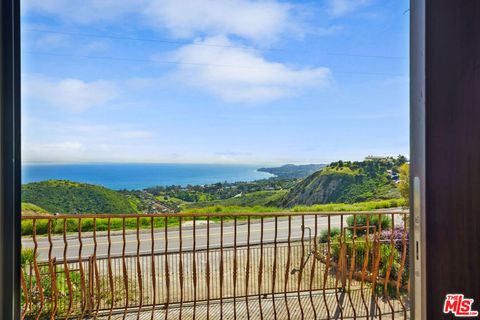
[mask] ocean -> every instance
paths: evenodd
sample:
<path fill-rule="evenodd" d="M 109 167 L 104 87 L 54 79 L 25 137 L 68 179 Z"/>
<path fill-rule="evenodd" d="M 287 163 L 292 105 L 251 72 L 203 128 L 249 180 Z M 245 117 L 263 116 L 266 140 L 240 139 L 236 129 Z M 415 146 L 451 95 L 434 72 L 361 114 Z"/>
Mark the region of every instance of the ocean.
<path fill-rule="evenodd" d="M 128 189 L 142 189 L 154 186 L 179 185 L 183 186 L 190 185 L 210 184 L 220 182 L 227 182 L 250 181 L 268 178 L 274 176 L 268 173 L 256 171 L 262 166 L 245 165 L 204 164 L 23 164 L 22 169 L 22 183 L 35 182 L 52 179 L 59 179 L 101 185 L 115 190 Z"/>

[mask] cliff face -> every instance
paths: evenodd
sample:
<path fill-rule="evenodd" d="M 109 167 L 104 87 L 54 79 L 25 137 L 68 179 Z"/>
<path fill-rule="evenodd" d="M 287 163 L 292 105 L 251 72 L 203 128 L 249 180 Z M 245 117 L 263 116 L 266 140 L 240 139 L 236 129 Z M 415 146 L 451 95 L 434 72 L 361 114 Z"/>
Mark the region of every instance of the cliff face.
<path fill-rule="evenodd" d="M 311 175 L 294 187 L 282 200 L 281 205 L 285 207 L 292 207 L 296 205 L 309 205 L 336 202 L 342 196 L 342 192 L 349 186 L 355 182 L 356 176 L 352 174 L 339 172 L 337 173 L 324 173 L 320 171 Z"/>
<path fill-rule="evenodd" d="M 355 166 L 328 166 L 304 179 L 300 182 L 281 199 L 280 205 L 284 207 L 292 207 L 296 205 L 308 205 L 332 203 L 349 203 L 396 198 L 401 197 L 392 177 L 391 169 L 384 165 L 373 165 L 363 162 Z"/>

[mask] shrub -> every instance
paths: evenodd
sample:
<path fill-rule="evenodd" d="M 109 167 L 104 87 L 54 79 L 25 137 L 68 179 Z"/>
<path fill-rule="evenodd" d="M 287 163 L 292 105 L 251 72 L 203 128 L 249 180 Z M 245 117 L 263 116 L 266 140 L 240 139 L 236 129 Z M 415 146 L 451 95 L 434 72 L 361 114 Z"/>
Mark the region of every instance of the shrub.
<path fill-rule="evenodd" d="M 346 255 L 352 258 L 355 249 L 355 259 L 358 264 L 362 262 L 364 258 L 366 251 L 366 241 L 365 237 L 360 237 L 355 239 L 355 248 L 353 251 L 353 246 L 351 236 L 350 234 L 347 234 L 345 245 L 346 245 Z M 334 261 L 338 261 L 340 253 L 340 235 L 331 238 L 331 256 Z M 372 243 L 370 240 L 369 249 L 370 253 L 372 249 Z M 343 243 L 343 238 L 342 241 Z"/>
<path fill-rule="evenodd" d="M 398 251 L 394 248 L 393 248 L 389 245 L 384 244 L 380 246 L 380 264 L 379 271 L 381 277 L 385 277 L 387 273 L 390 256 L 393 253 L 393 257 L 392 264 L 390 270 L 390 279 L 394 279 L 398 276 L 398 272 L 400 268 L 400 255 Z"/>
<path fill-rule="evenodd" d="M 353 227 L 355 223 L 355 218 L 357 227 L 363 226 L 363 227 L 367 226 L 367 220 L 368 218 L 370 227 L 377 226 L 377 231 L 380 225 L 379 218 L 380 214 L 378 215 L 361 215 L 349 216 L 347 219 L 347 224 L 349 227 Z M 381 217 L 381 226 L 382 230 L 387 230 L 391 228 L 391 218 L 384 214 Z M 360 236 L 366 234 L 366 228 L 360 229 L 356 228 L 356 234 Z M 370 234 L 374 230 L 370 229 Z"/>
<path fill-rule="evenodd" d="M 330 245 L 331 249 L 330 254 L 331 252 L 331 256 L 334 261 L 338 261 L 338 260 L 340 253 L 340 236 L 339 234 L 332 237 L 331 238 L 331 243 Z M 324 251 L 328 250 L 326 249 L 324 249 Z M 323 253 L 327 254 L 326 253 L 326 252 Z"/>
<path fill-rule="evenodd" d="M 399 256 L 398 261 L 400 262 L 402 257 L 404 248 L 403 237 L 404 232 L 406 232 L 405 236 L 406 242 L 406 257 L 405 261 L 403 278 L 408 278 L 409 258 L 408 260 L 409 252 L 409 230 L 404 231 L 403 227 L 396 227 L 392 230 L 385 230 L 381 232 L 380 239 L 383 243 L 390 241 L 393 232 L 394 245 Z"/>
<path fill-rule="evenodd" d="M 31 264 L 35 259 L 34 249 L 30 248 L 22 248 L 21 251 L 21 265 L 24 266 Z M 38 254 L 37 255 L 38 257 Z"/>
<path fill-rule="evenodd" d="M 22 220 L 21 224 L 22 236 L 31 235 L 33 235 L 33 220 Z M 36 231 L 37 235 L 47 234 L 48 230 L 48 220 L 37 220 L 36 223 Z M 54 222 L 56 221 L 52 221 L 52 229 L 53 231 Z"/>
<path fill-rule="evenodd" d="M 341 232 L 340 228 L 336 227 L 330 229 L 330 238 L 332 241 L 332 238 L 338 239 L 338 237 L 341 233 Z M 324 243 L 328 242 L 328 229 L 324 230 L 320 233 L 319 241 L 320 243 Z"/>
<path fill-rule="evenodd" d="M 403 251 L 399 251 L 397 247 L 393 245 L 393 251 L 390 243 L 380 244 L 379 252 L 380 258 L 378 267 L 380 277 L 385 278 L 389 267 L 390 256 L 392 255 L 392 263 L 390 269 L 390 274 L 389 279 L 395 281 L 398 279 L 401 263 L 401 259 Z M 367 248 L 366 241 L 367 240 L 366 236 L 358 237 L 355 240 L 355 245 L 353 246 L 351 235 L 347 234 L 345 245 L 346 247 L 346 255 L 351 259 L 355 253 L 355 270 L 358 271 L 362 270 Z M 340 254 L 340 235 L 337 235 L 331 238 L 331 257 L 333 261 L 338 262 Z M 374 261 L 373 256 L 375 248 L 375 244 L 372 237 L 369 237 L 369 253 L 368 262 L 366 267 L 367 272 L 373 272 Z M 401 277 L 401 283 L 406 284 L 408 280 L 408 259 L 407 259 L 404 266 Z M 327 251 L 326 246 L 323 250 L 325 255 Z M 390 291 L 391 288 L 386 288 Z"/>
<path fill-rule="evenodd" d="M 28 235 L 32 235 L 33 233 L 33 221 L 31 220 L 22 220 L 21 223 L 22 236 Z"/>
<path fill-rule="evenodd" d="M 94 229 L 93 226 L 93 219 L 83 219 L 82 222 L 82 231 L 92 231 Z"/>

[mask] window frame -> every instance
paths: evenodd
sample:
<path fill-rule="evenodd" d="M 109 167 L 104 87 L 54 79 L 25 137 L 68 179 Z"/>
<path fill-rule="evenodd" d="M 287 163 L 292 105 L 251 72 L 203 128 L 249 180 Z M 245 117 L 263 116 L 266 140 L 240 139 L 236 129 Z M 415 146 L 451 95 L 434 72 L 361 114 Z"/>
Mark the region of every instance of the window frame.
<path fill-rule="evenodd" d="M 2 150 L 0 160 L 0 226 L 0 284 L 0 315 L 2 319 L 20 319 L 20 273 L 21 233 L 20 219 L 21 209 L 21 137 L 20 72 L 21 68 L 20 59 L 20 0 L 3 0 L 0 8 L 1 24 L 1 74 L 0 83 L 1 91 L 0 138 L 2 142 Z M 410 241 L 410 253 L 416 252 L 416 244 L 419 244 L 421 260 L 416 261 L 411 253 L 411 275 L 412 283 L 411 297 L 413 318 L 426 318 L 426 309 L 422 303 L 425 299 L 425 201 L 425 62 L 425 0 L 410 0 L 410 32 L 411 36 L 410 49 L 411 62 L 410 67 L 410 114 L 410 145 L 412 186 L 414 186 L 411 196 L 411 226 L 417 227 L 412 235 L 413 241 Z M 417 218 L 419 223 L 415 224 Z"/>
<path fill-rule="evenodd" d="M 5 319 L 20 319 L 20 313 L 20 262 L 21 242 L 20 225 L 21 203 L 21 157 L 20 141 L 21 135 L 20 98 L 20 0 L 2 0 L 0 7 L 1 45 L 0 52 L 1 65 L 0 86 L 1 105 L 0 118 L 0 137 L 2 146 L 0 160 L 0 276 L 0 318 Z"/>

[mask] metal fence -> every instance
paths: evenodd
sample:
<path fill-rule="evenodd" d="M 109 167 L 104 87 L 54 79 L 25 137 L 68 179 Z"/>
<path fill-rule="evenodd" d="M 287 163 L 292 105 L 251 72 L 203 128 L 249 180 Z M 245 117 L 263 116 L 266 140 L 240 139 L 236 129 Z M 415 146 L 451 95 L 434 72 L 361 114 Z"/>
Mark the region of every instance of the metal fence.
<path fill-rule="evenodd" d="M 408 214 L 404 212 L 363 213 L 312 213 L 224 214 L 98 215 L 22 216 L 23 237 L 22 268 L 22 319 L 93 318 L 164 319 L 317 319 L 372 317 L 408 318 Z"/>

